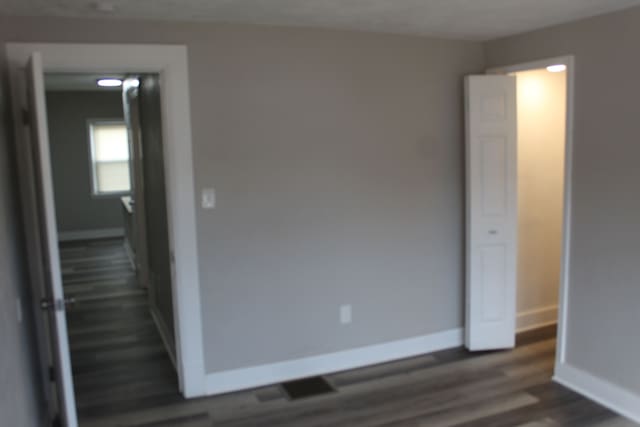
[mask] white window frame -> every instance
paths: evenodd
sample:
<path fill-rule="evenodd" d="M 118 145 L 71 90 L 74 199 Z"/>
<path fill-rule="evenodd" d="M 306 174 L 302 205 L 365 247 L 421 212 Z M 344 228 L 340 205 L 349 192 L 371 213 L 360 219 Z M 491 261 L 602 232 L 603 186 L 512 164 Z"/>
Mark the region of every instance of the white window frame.
<path fill-rule="evenodd" d="M 87 128 L 89 148 L 89 157 L 91 178 L 91 196 L 98 198 L 120 197 L 132 194 L 131 193 L 132 185 L 131 154 L 131 150 L 129 146 L 129 157 L 128 161 L 129 165 L 130 185 L 129 190 L 123 191 L 113 191 L 111 192 L 99 191 L 98 185 L 96 165 L 94 137 L 93 132 L 93 127 L 96 125 L 123 125 L 126 129 L 126 123 L 124 119 L 112 118 L 93 118 L 87 120 Z"/>

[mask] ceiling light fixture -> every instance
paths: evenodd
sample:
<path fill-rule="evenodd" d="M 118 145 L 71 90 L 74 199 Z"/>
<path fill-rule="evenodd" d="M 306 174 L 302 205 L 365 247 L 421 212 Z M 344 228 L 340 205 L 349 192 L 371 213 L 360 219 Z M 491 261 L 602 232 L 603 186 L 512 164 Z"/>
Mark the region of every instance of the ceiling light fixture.
<path fill-rule="evenodd" d="M 547 71 L 555 73 L 565 71 L 567 67 L 563 64 L 555 64 L 557 65 L 552 65 L 547 67 Z"/>
<path fill-rule="evenodd" d="M 122 80 L 113 78 L 105 78 L 97 80 L 97 85 L 101 87 L 118 87 L 122 85 Z"/>

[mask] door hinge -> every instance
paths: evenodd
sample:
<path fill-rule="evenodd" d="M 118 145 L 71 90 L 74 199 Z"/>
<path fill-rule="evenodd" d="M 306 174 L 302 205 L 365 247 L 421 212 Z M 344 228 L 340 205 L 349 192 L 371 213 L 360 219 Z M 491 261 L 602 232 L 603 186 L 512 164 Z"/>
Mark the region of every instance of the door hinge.
<path fill-rule="evenodd" d="M 49 366 L 48 373 L 49 371 L 49 379 L 51 382 L 55 382 L 56 381 L 56 377 L 55 370 L 53 366 Z"/>
<path fill-rule="evenodd" d="M 31 122 L 31 117 L 30 112 L 26 109 L 22 109 L 22 119 L 23 125 L 29 125 Z"/>

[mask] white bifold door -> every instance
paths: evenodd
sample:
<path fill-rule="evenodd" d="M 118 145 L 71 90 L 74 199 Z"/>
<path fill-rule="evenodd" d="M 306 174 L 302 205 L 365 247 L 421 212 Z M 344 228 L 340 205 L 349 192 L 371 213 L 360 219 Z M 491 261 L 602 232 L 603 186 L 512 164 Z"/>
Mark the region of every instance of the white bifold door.
<path fill-rule="evenodd" d="M 466 109 L 467 232 L 466 241 L 466 347 L 471 351 L 510 348 L 515 345 L 517 255 L 517 139 L 516 78 L 508 76 L 485 75 L 481 76 L 468 76 L 465 81 Z"/>
<path fill-rule="evenodd" d="M 26 137 L 17 148 L 20 178 L 21 198 L 31 285 L 42 372 L 44 393 L 49 409 L 50 422 L 54 425 L 58 424 L 67 427 L 77 427 L 77 419 L 65 313 L 67 304 L 63 291 L 57 233 L 48 133 L 43 67 L 41 55 L 35 52 L 26 67 L 24 78 L 27 106 L 24 116 L 24 132 Z"/>

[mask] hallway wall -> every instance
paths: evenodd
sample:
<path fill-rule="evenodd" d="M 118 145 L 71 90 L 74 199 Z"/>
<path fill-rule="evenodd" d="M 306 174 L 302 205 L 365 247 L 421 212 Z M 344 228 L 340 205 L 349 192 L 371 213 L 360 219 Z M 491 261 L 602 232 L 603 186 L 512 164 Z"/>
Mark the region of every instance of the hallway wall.
<path fill-rule="evenodd" d="M 47 91 L 46 95 L 56 210 L 59 233 L 113 229 L 122 229 L 124 225 L 120 196 L 93 196 L 92 187 L 88 119 L 123 119 L 122 95 L 120 91 Z"/>
<path fill-rule="evenodd" d="M 172 278 L 168 229 L 167 201 L 165 181 L 165 166 L 163 146 L 161 108 L 160 101 L 160 84 L 158 75 L 145 75 L 140 78 L 139 97 L 140 131 L 143 155 L 142 156 L 144 183 L 145 215 L 150 285 L 153 289 L 151 303 L 159 320 L 163 335 L 167 341 L 172 355 L 176 355 L 173 308 Z"/>

